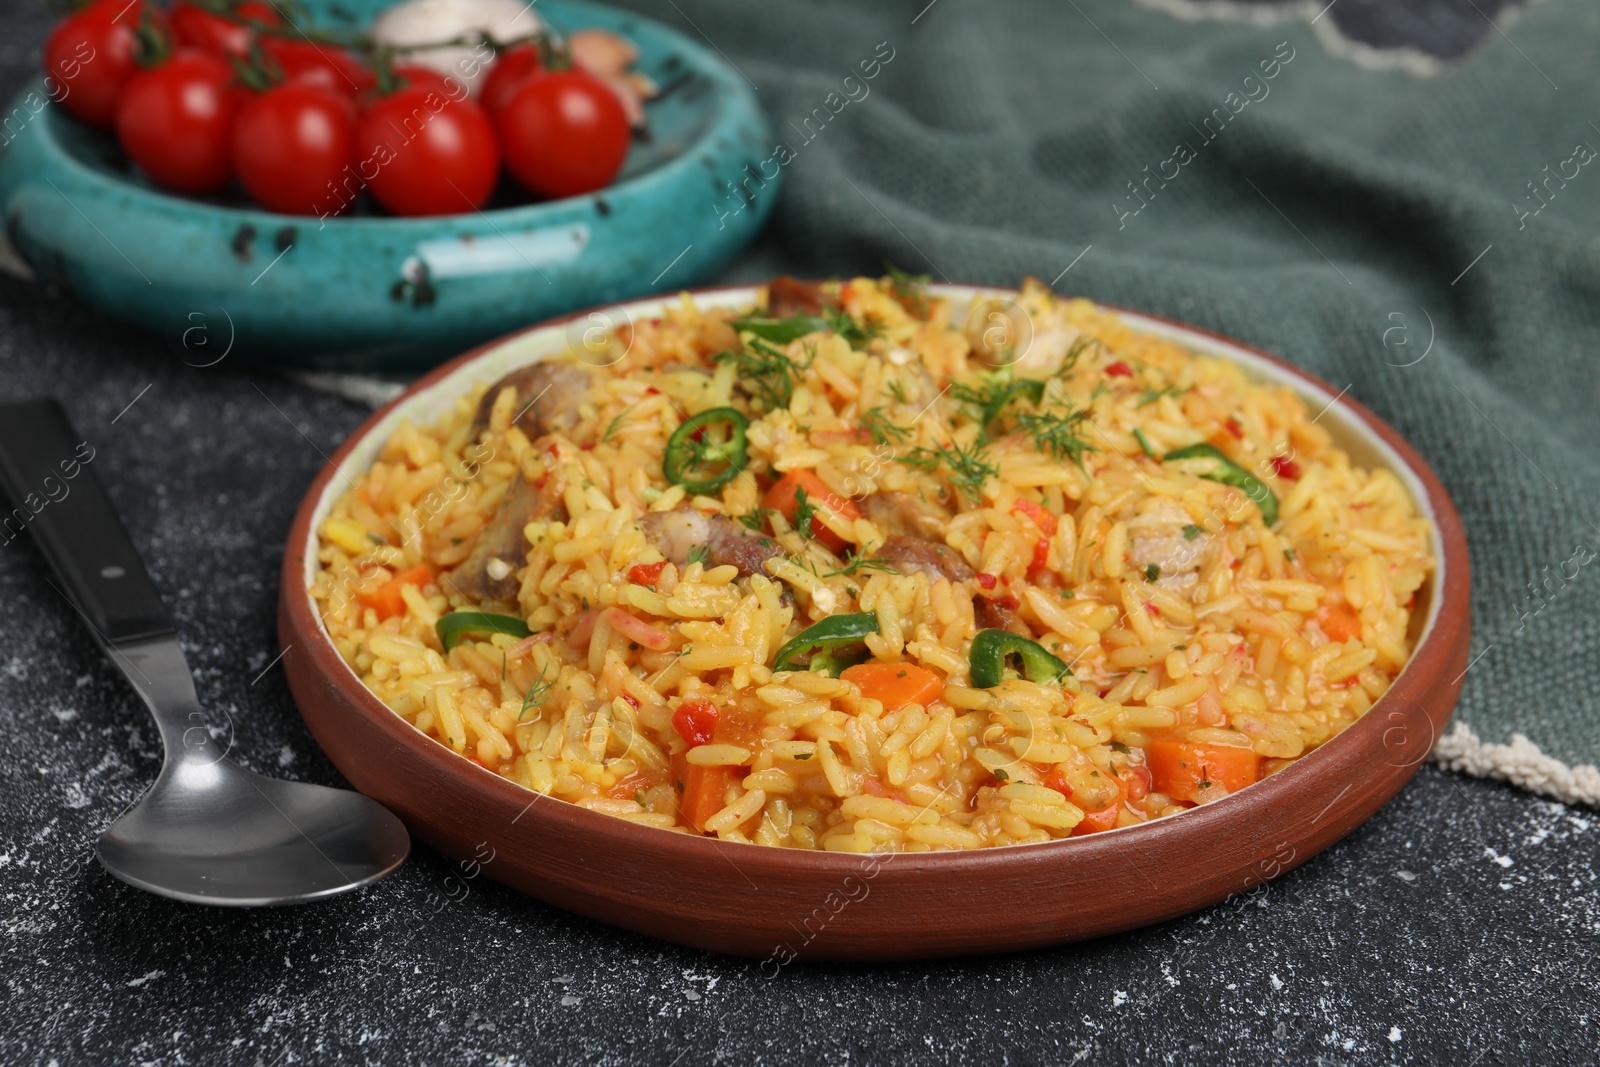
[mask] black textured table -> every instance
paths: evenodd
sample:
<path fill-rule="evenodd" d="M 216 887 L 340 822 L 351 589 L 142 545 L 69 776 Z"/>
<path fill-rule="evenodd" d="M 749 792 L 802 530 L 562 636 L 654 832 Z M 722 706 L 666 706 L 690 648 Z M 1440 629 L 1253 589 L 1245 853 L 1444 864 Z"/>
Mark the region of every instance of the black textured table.
<path fill-rule="evenodd" d="M 108 877 L 91 859 L 95 835 L 139 796 L 159 768 L 156 732 L 130 690 L 98 653 L 24 536 L 0 547 L 0 982 L 0 1064 L 550 1063 L 1245 1062 L 1594 1063 L 1600 1045 L 1600 969 L 1593 952 L 1600 921 L 1600 816 L 1424 766 L 1415 783 L 1350 838 L 1296 872 L 1201 914 L 1131 935 L 1052 951 L 911 966 L 787 966 L 780 973 L 639 938 L 562 913 L 463 872 L 423 848 L 398 875 L 355 897 L 294 909 L 234 913 L 181 905 L 137 892 Z M 304 489 L 331 449 L 366 415 L 364 408 L 228 362 L 205 370 L 85 309 L 69 296 L 0 276 L 0 398 L 55 394 L 101 452 L 94 462 L 177 615 L 202 699 L 237 760 L 267 774 L 339 783 L 294 711 L 275 657 L 276 578 L 284 533 Z M 31 69 L 48 17 L 31 6 L 0 24 L 0 91 L 13 92 Z M 753 277 L 781 264 L 826 274 L 876 265 L 804 263 L 768 245 L 734 272 Z M 1349 0 L 1352 18 L 1372 8 Z"/>

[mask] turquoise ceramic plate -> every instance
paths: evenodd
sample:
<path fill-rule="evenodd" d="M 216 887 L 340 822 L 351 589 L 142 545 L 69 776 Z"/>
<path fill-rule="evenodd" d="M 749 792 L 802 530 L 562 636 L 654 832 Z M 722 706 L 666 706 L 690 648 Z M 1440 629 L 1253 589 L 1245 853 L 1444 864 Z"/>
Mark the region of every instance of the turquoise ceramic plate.
<path fill-rule="evenodd" d="M 323 370 L 402 371 L 422 367 L 522 325 L 578 308 L 691 285 L 713 272 L 755 236 L 774 202 L 779 178 L 751 178 L 773 141 L 746 80 L 705 48 L 646 18 L 578 0 L 544 0 L 536 9 L 556 28 L 606 27 L 630 37 L 641 49 L 639 68 L 666 91 L 648 106 L 649 136 L 636 140 L 617 183 L 598 194 L 542 203 L 522 202 L 508 183 L 484 213 L 425 219 L 398 219 L 369 214 L 327 220 L 281 216 L 254 208 L 240 195 L 203 201 L 167 195 L 130 170 L 112 138 L 84 127 L 45 100 L 41 82 L 16 101 L 0 168 L 0 209 L 11 244 L 43 279 L 58 282 L 114 316 L 168 337 L 194 364 L 229 358 Z M 314 0 L 308 5 L 329 22 L 367 21 L 387 0 Z"/>

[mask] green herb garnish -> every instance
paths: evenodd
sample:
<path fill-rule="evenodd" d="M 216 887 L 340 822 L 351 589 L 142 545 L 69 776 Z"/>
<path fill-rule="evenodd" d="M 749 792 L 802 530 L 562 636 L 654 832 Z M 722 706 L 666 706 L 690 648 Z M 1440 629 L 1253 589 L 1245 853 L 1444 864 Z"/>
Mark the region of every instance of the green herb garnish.
<path fill-rule="evenodd" d="M 1036 405 L 1042 401 L 1045 384 L 1043 380 L 1027 379 L 1013 381 L 1002 378 L 997 380 L 992 380 L 977 388 L 960 383 L 953 383 L 949 389 L 949 396 L 969 406 L 969 415 L 986 434 L 990 425 L 997 420 L 1011 400 L 1022 395 Z"/>
<path fill-rule="evenodd" d="M 777 512 L 771 509 L 757 507 L 746 514 L 737 517 L 739 522 L 749 529 L 759 532 L 765 528 L 769 516 Z"/>
<path fill-rule="evenodd" d="M 912 275 L 892 264 L 886 264 L 887 275 L 889 280 L 888 289 L 891 295 L 898 299 L 910 314 L 922 320 L 927 320 L 930 310 L 926 287 L 932 282 L 929 274 Z"/>
<path fill-rule="evenodd" d="M 626 407 L 613 418 L 600 438 L 600 443 L 606 443 L 610 440 L 625 418 L 640 402 L 636 402 Z"/>
<path fill-rule="evenodd" d="M 542 667 L 539 676 L 524 694 L 518 718 L 519 723 L 531 709 L 542 705 L 553 683 L 546 680 L 546 668 Z"/>
<path fill-rule="evenodd" d="M 1081 434 L 1081 429 L 1088 416 L 1087 411 L 1071 410 L 1066 412 L 1042 412 L 1018 415 L 1019 428 L 1032 439 L 1036 450 L 1050 455 L 1057 460 L 1070 459 L 1082 469 L 1082 455 L 1095 449 Z"/>
<path fill-rule="evenodd" d="M 933 449 L 918 446 L 898 460 L 919 470 L 934 472 L 942 465 L 947 467 L 949 480 L 959 492 L 973 501 L 979 500 L 984 483 L 998 474 L 998 467 L 989 461 L 988 455 L 979 444 L 964 448 L 950 444 L 942 444 Z"/>
<path fill-rule="evenodd" d="M 873 441 L 881 445 L 887 444 L 892 440 L 896 443 L 904 443 L 910 436 L 910 430 L 892 422 L 881 407 L 875 407 L 863 413 L 860 421 Z"/>
<path fill-rule="evenodd" d="M 748 347 L 722 352 L 713 357 L 715 363 L 733 363 L 738 371 L 738 384 L 751 396 L 760 402 L 768 412 L 787 408 L 792 398 L 794 387 L 799 376 L 810 367 L 812 361 L 798 362 L 759 338 L 752 337 Z"/>
<path fill-rule="evenodd" d="M 1159 399 L 1164 396 L 1181 396 L 1186 390 L 1175 387 L 1168 387 L 1160 390 L 1148 390 L 1142 393 L 1136 403 L 1136 407 L 1142 407 Z"/>
<path fill-rule="evenodd" d="M 1139 428 L 1134 428 L 1133 434 L 1144 453 L 1151 458 L 1159 458 L 1143 431 Z"/>
<path fill-rule="evenodd" d="M 859 552 L 849 558 L 844 567 L 824 574 L 820 577 L 827 578 L 850 575 L 866 571 L 879 571 L 891 574 L 901 574 L 889 559 L 877 557 L 869 557 Z"/>

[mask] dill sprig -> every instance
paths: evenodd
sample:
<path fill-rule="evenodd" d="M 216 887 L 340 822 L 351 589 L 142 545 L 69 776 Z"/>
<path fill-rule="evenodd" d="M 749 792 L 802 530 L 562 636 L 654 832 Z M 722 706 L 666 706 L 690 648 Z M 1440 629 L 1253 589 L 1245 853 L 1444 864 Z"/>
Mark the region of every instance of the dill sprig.
<path fill-rule="evenodd" d="M 930 303 L 926 288 L 932 282 L 929 274 L 912 275 L 892 264 L 886 264 L 889 293 L 901 303 L 908 313 L 919 319 L 926 320 L 930 312 Z"/>
<path fill-rule="evenodd" d="M 976 502 L 980 497 L 983 485 L 990 478 L 998 475 L 998 467 L 990 461 L 986 451 L 979 443 L 966 448 L 952 444 L 941 444 L 932 449 L 918 446 L 898 460 L 917 469 L 932 472 L 943 466 L 947 470 L 949 480 L 959 493 Z"/>
<path fill-rule="evenodd" d="M 760 532 L 765 528 L 769 516 L 776 513 L 771 509 L 757 507 L 753 509 L 748 513 L 737 517 L 738 521 L 750 530 Z"/>
<path fill-rule="evenodd" d="M 518 717 L 519 723 L 530 710 L 543 704 L 554 681 L 546 681 L 547 668 L 541 667 L 539 676 L 524 694 Z"/>
<path fill-rule="evenodd" d="M 794 529 L 801 533 L 802 537 L 808 540 L 812 537 L 812 520 L 819 508 L 811 502 L 807 493 L 803 487 L 797 487 L 794 496 L 795 504 L 793 522 Z"/>
<path fill-rule="evenodd" d="M 997 420 L 1014 397 L 1022 396 L 1037 405 L 1042 401 L 1045 389 L 1045 381 L 1037 379 L 1012 380 L 1007 374 L 984 380 L 980 386 L 975 387 L 962 383 L 952 383 L 947 394 L 963 404 L 970 419 L 979 425 L 983 434 L 987 435 L 989 426 Z"/>
<path fill-rule="evenodd" d="M 823 574 L 823 578 L 852 575 L 868 571 L 878 571 L 897 575 L 901 573 L 888 558 L 866 556 L 860 551 L 848 558 L 842 568 Z"/>
<path fill-rule="evenodd" d="M 908 403 L 907 391 L 905 383 L 897 378 L 890 380 L 884 388 L 887 393 L 898 402 L 903 404 Z"/>
<path fill-rule="evenodd" d="M 686 561 L 686 566 L 692 565 L 698 563 L 703 565 L 707 563 L 709 556 L 709 550 L 708 546 L 702 545 L 696 545 L 688 554 Z"/>
<path fill-rule="evenodd" d="M 1163 389 L 1153 390 L 1147 390 L 1141 394 L 1135 406 L 1142 407 L 1158 400 L 1164 396 L 1178 397 L 1183 395 L 1186 390 L 1175 387 L 1168 387 Z"/>
<path fill-rule="evenodd" d="M 767 342 L 751 336 L 748 347 L 720 352 L 712 358 L 719 363 L 732 363 L 738 371 L 738 382 L 747 393 L 760 402 L 767 411 L 783 410 L 789 406 L 798 377 L 809 369 L 814 358 L 814 349 L 807 349 L 811 355 L 803 362 L 793 359 Z"/>
<path fill-rule="evenodd" d="M 601 444 L 609 442 L 626 417 L 641 402 L 637 401 L 626 407 L 613 418 L 599 440 Z"/>
<path fill-rule="evenodd" d="M 1099 345 L 1098 340 L 1080 335 L 1070 346 L 1054 376 L 1060 378 L 1064 378 L 1073 371 L 1083 355 L 1091 345 Z"/>
<path fill-rule="evenodd" d="M 1066 411 L 1044 411 L 1018 415 L 1019 428 L 1031 438 L 1036 449 L 1058 460 L 1070 459 L 1082 469 L 1082 454 L 1095 449 L 1080 431 L 1089 414 L 1084 411 L 1073 409 Z"/>
<path fill-rule="evenodd" d="M 873 441 L 881 445 L 887 444 L 892 440 L 896 443 L 903 443 L 910 437 L 910 430 L 893 422 L 882 407 L 875 407 L 862 414 L 862 424 Z"/>
<path fill-rule="evenodd" d="M 850 344 L 853 348 L 858 348 L 881 332 L 880 327 L 869 322 L 858 322 L 842 309 L 828 306 L 823 313 L 831 329 Z"/>

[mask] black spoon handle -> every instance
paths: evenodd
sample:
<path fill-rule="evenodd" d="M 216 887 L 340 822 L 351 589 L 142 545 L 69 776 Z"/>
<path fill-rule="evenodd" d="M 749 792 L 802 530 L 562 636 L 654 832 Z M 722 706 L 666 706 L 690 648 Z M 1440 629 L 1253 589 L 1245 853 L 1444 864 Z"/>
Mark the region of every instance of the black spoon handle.
<path fill-rule="evenodd" d="M 0 485 L 11 504 L 0 516 L 0 552 L 10 546 L 24 531 L 28 531 L 65 586 L 65 595 L 107 645 L 176 632 L 173 622 L 91 465 L 98 455 L 92 444 L 75 432 L 57 401 L 45 399 L 0 405 Z"/>

